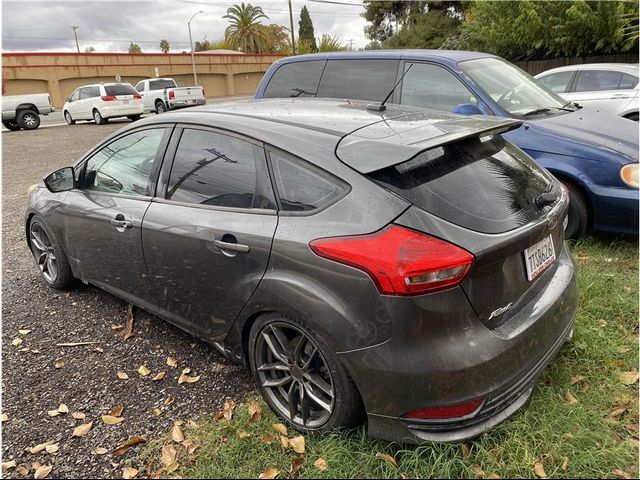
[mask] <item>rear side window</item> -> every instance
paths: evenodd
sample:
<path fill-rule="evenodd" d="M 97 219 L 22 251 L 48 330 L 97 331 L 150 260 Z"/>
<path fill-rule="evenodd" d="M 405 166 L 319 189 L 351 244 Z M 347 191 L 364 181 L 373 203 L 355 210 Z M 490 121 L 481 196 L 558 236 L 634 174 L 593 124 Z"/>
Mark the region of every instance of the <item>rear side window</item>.
<path fill-rule="evenodd" d="M 583 70 L 585 71 L 580 71 L 575 89 L 576 92 L 614 90 L 618 89 L 622 74 L 619 72 L 591 70 Z"/>
<path fill-rule="evenodd" d="M 317 93 L 317 97 L 340 98 L 345 98 L 382 101 L 389 93 L 394 86 L 399 60 L 329 60 L 324 70 Z"/>
<path fill-rule="evenodd" d="M 299 212 L 306 212 L 321 208 L 333 202 L 345 194 L 349 188 L 347 184 L 323 171 L 301 160 L 291 157 L 287 157 L 271 151 L 270 156 L 273 174 L 282 211 Z"/>
<path fill-rule="evenodd" d="M 91 88 L 89 87 L 85 87 L 81 89 L 80 90 L 79 99 L 82 100 L 91 98 Z"/>
<path fill-rule="evenodd" d="M 172 80 L 150 80 L 149 83 L 150 90 L 162 90 L 166 88 L 175 88 L 176 86 L 174 81 Z"/>
<path fill-rule="evenodd" d="M 137 93 L 135 89 L 129 84 L 117 84 L 113 85 L 104 85 L 106 95 L 110 96 L 127 95 L 132 95 Z"/>
<path fill-rule="evenodd" d="M 622 77 L 619 88 L 622 89 L 632 89 L 636 87 L 638 83 L 638 77 L 628 74 L 622 74 Z"/>
<path fill-rule="evenodd" d="M 574 71 L 567 71 L 563 72 L 559 72 L 547 75 L 538 79 L 549 88 L 556 93 L 562 93 L 566 92 L 568 84 L 573 76 Z"/>
<path fill-rule="evenodd" d="M 311 61 L 288 63 L 279 67 L 271 78 L 265 90 L 264 96 L 269 98 L 316 96 L 318 85 L 326 60 L 319 60 L 315 61 Z"/>
<path fill-rule="evenodd" d="M 186 129 L 183 133 L 176 153 L 170 176 L 167 194 L 167 198 L 175 201 L 215 206 L 241 208 L 264 208 L 275 209 L 275 205 L 267 191 L 269 181 L 264 156 L 264 149 L 241 139 L 209 131 Z"/>
<path fill-rule="evenodd" d="M 544 211 L 536 205 L 535 201 L 538 196 L 553 189 L 554 185 L 551 176 L 520 150 L 497 135 L 489 139 L 474 138 L 424 151 L 409 161 L 371 173 L 369 177 L 423 209 L 447 221 L 469 229 L 485 233 L 501 233 L 511 230 L 540 218 Z"/>

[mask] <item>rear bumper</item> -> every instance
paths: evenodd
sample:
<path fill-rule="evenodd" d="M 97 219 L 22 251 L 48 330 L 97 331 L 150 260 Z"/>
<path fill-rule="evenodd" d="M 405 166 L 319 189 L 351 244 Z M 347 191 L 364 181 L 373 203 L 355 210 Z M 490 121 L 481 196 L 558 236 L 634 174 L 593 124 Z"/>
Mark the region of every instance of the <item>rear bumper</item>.
<path fill-rule="evenodd" d="M 352 375 L 362 395 L 368 415 L 369 434 L 373 437 L 408 443 L 420 443 L 426 441 L 460 441 L 474 437 L 503 421 L 518 410 L 528 399 L 537 379 L 571 334 L 578 303 L 578 295 L 574 266 L 567 252 L 563 247 L 554 273 L 534 298 L 514 316 L 496 329 L 491 330 L 470 314 L 464 318 L 437 314 L 448 307 L 433 296 L 429 312 L 425 310 L 428 295 L 417 301 L 412 313 L 416 318 L 406 316 L 394 320 L 392 339 L 377 346 L 339 354 Z M 484 402 L 476 412 L 464 418 L 430 421 L 402 418 L 406 413 L 421 408 L 459 405 L 483 398 Z M 460 303 L 467 300 L 460 296 Z"/>
<path fill-rule="evenodd" d="M 206 103 L 206 98 L 199 98 L 201 99 L 187 100 L 180 100 L 168 101 L 169 108 L 174 109 L 193 106 L 202 105 Z M 188 103 L 191 101 L 193 103 Z"/>
<path fill-rule="evenodd" d="M 100 112 L 103 118 L 112 118 L 125 116 L 132 115 L 142 115 L 144 112 L 144 108 L 141 102 L 139 103 L 133 103 L 128 105 L 110 106 L 105 106 L 100 109 Z"/>
<path fill-rule="evenodd" d="M 594 207 L 594 230 L 626 234 L 638 234 L 639 196 L 639 191 L 627 188 L 604 187 L 591 185 L 590 190 Z"/>

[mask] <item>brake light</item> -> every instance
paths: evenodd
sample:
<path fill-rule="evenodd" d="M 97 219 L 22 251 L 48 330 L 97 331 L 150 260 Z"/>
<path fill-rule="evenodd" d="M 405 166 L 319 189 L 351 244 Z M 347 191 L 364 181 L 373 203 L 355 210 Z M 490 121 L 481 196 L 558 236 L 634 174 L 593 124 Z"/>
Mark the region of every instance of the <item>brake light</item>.
<path fill-rule="evenodd" d="M 104 101 L 115 101 L 116 99 L 116 97 L 111 95 L 104 95 L 106 96 L 101 96 L 101 99 Z"/>
<path fill-rule="evenodd" d="M 175 99 L 175 93 L 174 91 L 170 91 L 168 95 L 168 98 L 171 100 Z"/>
<path fill-rule="evenodd" d="M 467 403 L 453 406 L 443 407 L 438 407 L 426 408 L 415 410 L 404 415 L 405 418 L 418 419 L 437 419 L 437 420 L 458 418 L 470 415 L 478 410 L 485 400 L 479 399 Z"/>
<path fill-rule="evenodd" d="M 138 99 L 138 100 L 142 99 L 141 95 L 139 93 L 135 93 L 133 96 L 134 99 Z"/>
<path fill-rule="evenodd" d="M 391 295 L 413 295 L 446 288 L 459 284 L 465 276 L 474 259 L 473 255 L 461 248 L 442 240 L 396 225 L 391 225 L 373 234 L 315 239 L 309 245 L 313 252 L 322 257 L 357 268 L 367 273 L 375 283 L 380 293 Z"/>

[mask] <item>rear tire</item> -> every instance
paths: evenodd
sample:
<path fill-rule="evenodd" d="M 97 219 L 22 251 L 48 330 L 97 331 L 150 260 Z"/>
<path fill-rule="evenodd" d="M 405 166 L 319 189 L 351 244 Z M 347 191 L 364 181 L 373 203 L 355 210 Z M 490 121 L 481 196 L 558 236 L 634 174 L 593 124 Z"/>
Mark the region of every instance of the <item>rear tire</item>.
<path fill-rule="evenodd" d="M 18 131 L 22 128 L 14 121 L 2 121 L 2 123 L 8 130 L 13 131 Z"/>
<path fill-rule="evenodd" d="M 131 115 L 133 116 L 128 116 L 129 119 L 133 122 L 134 122 L 140 119 L 142 117 L 139 115 Z"/>
<path fill-rule="evenodd" d="M 29 109 L 21 110 L 17 113 L 16 121 L 18 125 L 22 128 L 26 130 L 32 130 L 38 128 L 40 124 L 40 119 L 39 115 L 36 111 Z"/>
<path fill-rule="evenodd" d="M 295 429 L 305 433 L 324 433 L 335 429 L 352 427 L 362 423 L 364 416 L 364 410 L 358 390 L 345 369 L 338 361 L 334 352 L 322 337 L 314 333 L 299 321 L 274 313 L 261 315 L 252 326 L 249 338 L 248 350 L 251 370 L 257 385 L 265 401 L 276 414 Z M 280 386 L 266 385 L 264 383 L 277 383 L 287 377 L 291 378 Z M 280 347 L 284 344 L 278 342 L 283 338 L 288 349 Z M 280 359 L 274 352 L 280 351 Z M 295 414 L 291 415 L 292 404 Z M 325 404 L 324 408 L 316 399 Z M 306 415 L 307 421 L 302 420 Z"/>
<path fill-rule="evenodd" d="M 36 214 L 31 220 L 29 224 L 29 240 L 32 253 L 41 272 L 42 277 L 50 287 L 60 290 L 64 290 L 69 288 L 73 285 L 74 279 L 69 262 L 64 251 L 38 216 Z"/>
<path fill-rule="evenodd" d="M 72 119 L 72 118 L 71 114 L 67 111 L 64 112 L 64 117 L 67 124 L 70 125 L 75 125 L 76 121 Z"/>
<path fill-rule="evenodd" d="M 156 113 L 158 114 L 165 113 L 167 110 L 166 106 L 164 102 L 159 100 L 155 104 Z"/>
<path fill-rule="evenodd" d="M 589 210 L 587 202 L 582 192 L 573 184 L 563 181 L 563 184 L 568 188 L 570 201 L 569 206 L 567 227 L 565 229 L 565 239 L 576 240 L 583 236 L 586 232 L 589 220 Z"/>
<path fill-rule="evenodd" d="M 94 109 L 93 112 L 93 117 L 96 124 L 97 125 L 103 125 L 107 123 L 107 119 L 103 118 L 99 111 L 96 109 Z"/>

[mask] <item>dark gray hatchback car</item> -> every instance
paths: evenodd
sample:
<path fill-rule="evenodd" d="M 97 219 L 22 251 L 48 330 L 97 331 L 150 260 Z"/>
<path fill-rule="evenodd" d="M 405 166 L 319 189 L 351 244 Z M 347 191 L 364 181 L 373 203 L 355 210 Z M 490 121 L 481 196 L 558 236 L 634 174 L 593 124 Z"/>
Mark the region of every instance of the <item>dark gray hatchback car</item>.
<path fill-rule="evenodd" d="M 508 417 L 526 402 L 541 371 L 571 336 L 578 298 L 573 263 L 563 243 L 563 224 L 569 199 L 556 180 L 499 134 L 520 124 L 508 119 L 481 119 L 395 106 L 372 112 L 362 103 L 333 100 L 276 99 L 219 105 L 155 116 L 120 130 L 87 153 L 75 166 L 55 171 L 30 193 L 26 222 L 27 240 L 45 280 L 55 288 L 68 288 L 75 278 L 102 288 L 212 343 L 230 359 L 249 366 L 266 401 L 281 418 L 301 431 L 322 431 L 358 424 L 366 415 L 371 436 L 406 442 L 462 440 L 477 435 Z"/>

